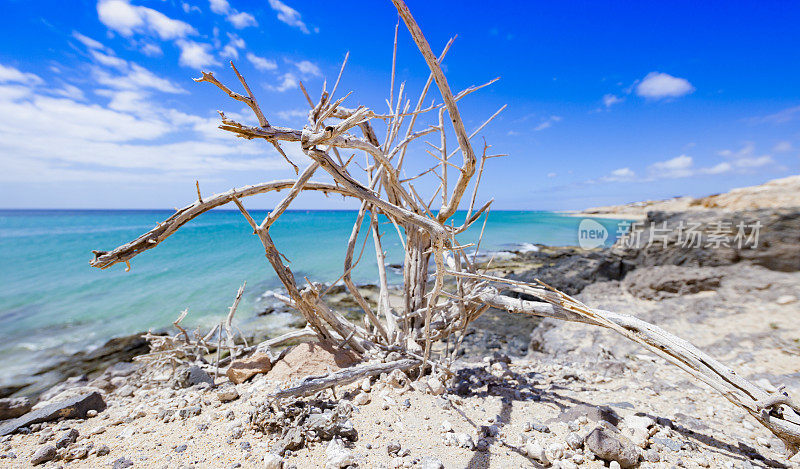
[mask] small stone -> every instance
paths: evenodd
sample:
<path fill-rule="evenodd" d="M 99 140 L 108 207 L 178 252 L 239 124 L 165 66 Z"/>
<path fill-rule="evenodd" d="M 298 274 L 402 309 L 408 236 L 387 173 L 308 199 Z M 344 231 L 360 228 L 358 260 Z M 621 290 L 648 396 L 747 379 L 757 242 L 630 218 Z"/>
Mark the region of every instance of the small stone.
<path fill-rule="evenodd" d="M 224 403 L 232 401 L 238 399 L 240 395 L 239 394 L 235 386 L 226 386 L 219 389 L 216 394 L 219 401 Z"/>
<path fill-rule="evenodd" d="M 371 382 L 369 378 L 364 378 L 366 379 L 362 380 L 359 386 L 361 390 L 365 393 L 369 393 L 371 390 Z"/>
<path fill-rule="evenodd" d="M 444 469 L 443 463 L 438 459 L 431 457 L 424 457 L 419 463 L 418 467 L 421 469 Z"/>
<path fill-rule="evenodd" d="M 526 442 L 525 447 L 525 451 L 529 457 L 540 463 L 544 465 L 549 465 L 549 461 L 546 455 L 544 448 L 537 442 L 531 439 Z"/>
<path fill-rule="evenodd" d="M 484 436 L 490 437 L 494 437 L 498 435 L 500 431 L 499 427 L 496 425 L 489 425 L 487 426 L 481 426 L 480 429 L 480 433 Z"/>
<path fill-rule="evenodd" d="M 364 392 L 361 393 L 360 393 L 354 398 L 353 402 L 357 405 L 364 405 L 368 404 L 371 400 L 370 395 Z"/>
<path fill-rule="evenodd" d="M 205 383 L 209 385 L 213 386 L 214 382 L 213 378 L 206 371 L 197 365 L 189 366 L 188 371 L 186 377 L 186 384 L 189 386 L 194 386 L 201 385 Z"/>
<path fill-rule="evenodd" d="M 274 453 L 269 452 L 265 454 L 263 460 L 265 469 L 282 469 L 283 465 L 284 465 L 284 461 L 282 457 Z"/>
<path fill-rule="evenodd" d="M 107 455 L 110 453 L 110 449 L 107 445 L 103 444 L 96 448 L 95 454 L 99 457 Z"/>
<path fill-rule="evenodd" d="M 588 434 L 584 440 L 584 446 L 602 460 L 617 462 L 621 466 L 626 468 L 635 466 L 639 458 L 639 448 L 624 436 L 618 435 L 607 429 L 601 427 L 597 427 Z"/>
<path fill-rule="evenodd" d="M 52 445 L 48 445 L 40 447 L 36 450 L 31 458 L 31 464 L 36 465 L 53 460 L 56 457 L 57 453 L 56 447 Z"/>
<path fill-rule="evenodd" d="M 348 466 L 355 465 L 355 458 L 351 451 L 346 448 L 341 440 L 337 439 L 332 439 L 326 448 L 326 462 L 325 469 L 340 469 Z"/>
<path fill-rule="evenodd" d="M 549 460 L 557 460 L 562 458 L 564 454 L 564 448 L 562 444 L 558 443 L 551 443 L 545 450 L 545 454 Z"/>
<path fill-rule="evenodd" d="M 116 394 L 120 396 L 121 397 L 129 397 L 133 396 L 135 389 L 132 385 L 128 384 L 125 385 L 116 390 Z"/>
<path fill-rule="evenodd" d="M 387 446 L 387 453 L 391 455 L 396 454 L 400 451 L 401 447 L 400 443 L 396 441 L 391 441 Z"/>
<path fill-rule="evenodd" d="M 750 431 L 752 431 L 756 428 L 748 421 L 746 420 L 742 422 L 742 424 L 743 428 Z"/>
<path fill-rule="evenodd" d="M 527 431 L 535 431 L 543 433 L 550 433 L 550 428 L 546 425 L 534 420 L 532 421 L 526 422 L 524 430 Z"/>
<path fill-rule="evenodd" d="M 175 447 L 174 451 L 178 453 L 180 453 L 184 452 L 188 448 L 187 444 L 182 444 Z"/>
<path fill-rule="evenodd" d="M 797 298 L 793 295 L 782 295 L 776 300 L 776 304 L 781 305 L 787 305 L 793 303 L 797 301 Z"/>
<path fill-rule="evenodd" d="M 133 462 L 129 459 L 125 457 L 121 457 L 114 461 L 112 465 L 112 469 L 124 469 L 133 466 Z"/>
<path fill-rule="evenodd" d="M 56 442 L 56 448 L 65 448 L 76 441 L 80 433 L 75 429 L 70 429 L 59 437 Z"/>
<path fill-rule="evenodd" d="M 229 367 L 226 374 L 233 384 L 239 384 L 257 374 L 269 372 L 272 368 L 271 358 L 267 353 L 261 352 L 257 352 L 250 356 L 234 360 Z"/>
<path fill-rule="evenodd" d="M 710 467 L 710 463 L 706 457 L 701 455 L 695 458 L 695 461 L 699 466 L 704 467 Z"/>
<path fill-rule="evenodd" d="M 432 395 L 442 395 L 447 390 L 439 378 L 435 376 L 431 376 L 427 381 L 428 386 L 430 390 Z"/>
<path fill-rule="evenodd" d="M 655 450 L 654 449 L 650 449 L 650 450 L 645 451 L 643 456 L 646 461 L 655 463 L 660 461 L 660 457 L 659 453 Z"/>
<path fill-rule="evenodd" d="M 609 469 L 621 469 L 621 465 L 619 462 L 615 461 L 611 461 L 609 465 Z"/>
<path fill-rule="evenodd" d="M 468 434 L 464 433 L 455 433 L 454 438 L 458 446 L 464 448 L 471 450 L 475 450 L 475 444 L 472 438 Z"/>
<path fill-rule="evenodd" d="M 453 430 L 452 426 L 449 421 L 445 420 L 444 420 L 441 425 L 441 432 L 446 433 L 453 432 Z"/>
<path fill-rule="evenodd" d="M 583 445 L 583 438 L 577 433 L 573 432 L 568 434 L 566 438 L 566 442 L 569 447 L 575 450 L 580 449 Z"/>
<path fill-rule="evenodd" d="M 771 446 L 770 441 L 766 438 L 762 437 L 758 437 L 757 436 L 756 441 L 759 445 L 766 447 L 770 447 Z"/>
<path fill-rule="evenodd" d="M 186 419 L 190 417 L 199 415 L 203 409 L 199 406 L 190 406 L 192 407 L 187 407 L 180 410 L 179 414 L 181 418 Z"/>
<path fill-rule="evenodd" d="M 76 460 L 83 459 L 87 457 L 90 449 L 90 447 L 84 445 L 72 446 L 74 447 L 69 448 L 63 456 L 63 459 L 68 461 L 71 460 Z"/>

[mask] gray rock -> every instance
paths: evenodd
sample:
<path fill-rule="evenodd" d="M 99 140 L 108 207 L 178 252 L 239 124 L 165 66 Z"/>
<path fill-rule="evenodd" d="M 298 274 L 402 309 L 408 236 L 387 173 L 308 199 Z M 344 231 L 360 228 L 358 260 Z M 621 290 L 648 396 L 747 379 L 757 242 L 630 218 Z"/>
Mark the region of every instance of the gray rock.
<path fill-rule="evenodd" d="M 26 427 L 32 424 L 68 418 L 78 418 L 85 419 L 88 411 L 93 409 L 99 412 L 105 409 L 106 405 L 101 395 L 97 392 L 92 392 L 54 403 L 30 412 L 15 419 L 6 422 L 0 426 L 0 436 L 4 436 L 13 433 L 22 427 Z"/>
<path fill-rule="evenodd" d="M 79 435 L 79 431 L 73 428 L 62 434 L 56 441 L 56 448 L 65 448 L 70 445 L 74 443 L 77 439 Z"/>
<path fill-rule="evenodd" d="M 112 469 L 124 469 L 133 466 L 133 462 L 129 459 L 125 457 L 121 457 L 114 461 L 112 465 Z"/>
<path fill-rule="evenodd" d="M 193 386 L 198 385 L 202 383 L 214 384 L 213 378 L 203 369 L 196 365 L 193 365 L 188 368 L 186 380 L 189 386 Z"/>
<path fill-rule="evenodd" d="M 31 399 L 27 397 L 18 397 L 14 398 L 6 398 L 0 399 L 0 420 L 5 420 L 19 417 L 31 410 L 32 404 Z"/>
<path fill-rule="evenodd" d="M 180 417 L 185 419 L 190 417 L 199 415 L 203 409 L 199 406 L 193 406 L 180 409 L 179 413 Z"/>
<path fill-rule="evenodd" d="M 99 457 L 101 457 L 109 454 L 110 453 L 110 449 L 107 445 L 103 444 L 96 448 L 95 454 Z"/>
<path fill-rule="evenodd" d="M 175 447 L 174 451 L 178 453 L 181 453 L 187 450 L 188 447 L 187 444 L 182 444 Z"/>
<path fill-rule="evenodd" d="M 597 427 L 587 435 L 584 441 L 585 447 L 598 457 L 606 461 L 616 461 L 624 468 L 633 467 L 638 463 L 639 457 L 639 448 L 626 438 L 607 429 L 601 427 Z"/>
<path fill-rule="evenodd" d="M 649 269 L 636 270 L 628 274 L 622 282 L 622 286 L 634 296 L 642 299 L 655 300 L 707 291 L 714 291 L 720 288 L 722 276 L 718 274 L 711 268 L 693 268 L 681 266 L 666 265 L 653 267 Z"/>
<path fill-rule="evenodd" d="M 31 464 L 36 465 L 53 460 L 56 457 L 57 453 L 55 446 L 51 445 L 47 445 L 39 448 L 35 451 L 31 459 Z"/>

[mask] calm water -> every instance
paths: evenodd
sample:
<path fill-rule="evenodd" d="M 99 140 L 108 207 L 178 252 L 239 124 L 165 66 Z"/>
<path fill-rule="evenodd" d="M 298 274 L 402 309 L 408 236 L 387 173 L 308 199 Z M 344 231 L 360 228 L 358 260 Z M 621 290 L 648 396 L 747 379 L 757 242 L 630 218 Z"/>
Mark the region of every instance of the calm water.
<path fill-rule="evenodd" d="M 216 323 L 225 314 L 239 285 L 246 279 L 248 286 L 236 316 L 238 321 L 260 321 L 259 327 L 280 327 L 290 319 L 281 315 L 255 316 L 267 303 L 263 293 L 280 285 L 263 254 L 262 246 L 238 211 L 212 211 L 192 221 L 159 246 L 133 259 L 131 272 L 124 272 L 124 265 L 116 265 L 104 271 L 88 266 L 92 249 L 109 250 L 130 241 L 173 213 L 169 211 L 0 211 L 0 384 L 8 382 L 63 354 L 95 347 L 112 337 L 168 326 L 182 309 L 189 308 L 188 325 Z M 278 248 L 288 257 L 300 284 L 304 275 L 318 282 L 332 282 L 341 276 L 345 246 L 357 213 L 351 211 L 295 211 L 285 213 L 271 231 Z M 577 227 L 580 219 L 547 212 L 496 211 L 490 214 L 481 250 L 509 249 L 520 244 L 577 245 Z M 376 282 L 375 252 L 370 239 L 361 262 L 353 275 L 356 282 Z M 402 263 L 402 252 L 395 228 L 388 224 L 383 227 L 387 263 Z M 480 231 L 480 221 L 460 239 L 463 244 L 474 241 Z M 608 229 L 612 243 L 617 221 L 599 219 Z M 399 282 L 400 275 L 390 272 L 390 281 Z M 267 212 L 253 212 L 255 218 L 263 217 Z"/>

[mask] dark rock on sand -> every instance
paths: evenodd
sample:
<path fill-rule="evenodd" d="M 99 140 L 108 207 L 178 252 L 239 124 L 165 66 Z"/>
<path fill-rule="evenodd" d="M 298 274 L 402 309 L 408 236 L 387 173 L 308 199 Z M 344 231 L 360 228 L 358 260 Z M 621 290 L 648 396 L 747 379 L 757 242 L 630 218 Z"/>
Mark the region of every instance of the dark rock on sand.
<path fill-rule="evenodd" d="M 5 420 L 18 417 L 30 411 L 32 404 L 31 399 L 24 397 L 19 397 L 15 398 L 4 398 L 0 399 L 0 420 Z"/>
<path fill-rule="evenodd" d="M 102 411 L 107 407 L 101 395 L 97 392 L 92 392 L 65 400 L 60 402 L 54 403 L 30 412 L 15 419 L 6 422 L 0 426 L 0 437 L 13 433 L 22 427 L 26 427 L 32 424 L 67 418 L 86 418 L 88 410 Z"/>
<path fill-rule="evenodd" d="M 586 437 L 584 441 L 585 446 L 594 453 L 597 457 L 606 461 L 615 461 L 619 463 L 622 468 L 634 467 L 638 464 L 640 453 L 638 447 L 626 438 L 607 429 L 598 427 L 591 431 Z"/>

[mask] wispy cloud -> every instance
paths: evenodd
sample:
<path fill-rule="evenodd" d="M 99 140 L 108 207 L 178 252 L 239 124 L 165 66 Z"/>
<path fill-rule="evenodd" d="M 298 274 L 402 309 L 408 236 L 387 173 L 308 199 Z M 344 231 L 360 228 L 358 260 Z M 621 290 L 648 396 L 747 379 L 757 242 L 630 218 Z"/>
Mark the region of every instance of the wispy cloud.
<path fill-rule="evenodd" d="M 311 33 L 306 25 L 302 20 L 300 13 L 279 0 L 269 0 L 269 4 L 272 9 L 277 12 L 277 18 L 288 25 L 296 28 L 307 34 Z"/>
<path fill-rule="evenodd" d="M 271 71 L 277 69 L 277 65 L 275 61 L 264 58 L 256 55 L 250 52 L 249 51 L 246 55 L 247 60 L 251 62 L 256 69 L 263 71 Z"/>
<path fill-rule="evenodd" d="M 605 107 L 609 108 L 613 105 L 623 101 L 625 99 L 612 94 L 607 94 L 603 96 L 602 101 Z"/>
<path fill-rule="evenodd" d="M 38 84 L 42 83 L 42 79 L 38 76 L 32 73 L 25 73 L 13 67 L 4 66 L 0 63 L 0 83 L 5 83 L 14 82 L 26 84 Z"/>
<path fill-rule="evenodd" d="M 245 12 L 241 12 L 232 8 L 227 0 L 210 0 L 209 2 L 211 11 L 217 14 L 225 16 L 227 21 L 229 21 L 236 29 L 242 29 L 251 26 L 257 26 L 258 24 L 256 19 L 252 14 Z"/>
<path fill-rule="evenodd" d="M 535 127 L 534 126 L 534 131 L 541 131 L 551 127 L 555 123 L 559 122 L 563 119 L 559 116 L 551 115 Z"/>
<path fill-rule="evenodd" d="M 775 113 L 753 119 L 754 122 L 759 123 L 772 123 L 781 124 L 789 122 L 800 116 L 800 106 L 794 106 L 782 110 Z"/>
<path fill-rule="evenodd" d="M 636 94 L 643 97 L 653 99 L 673 98 L 683 96 L 692 93 L 695 89 L 688 80 L 659 72 L 650 72 L 635 88 Z"/>

